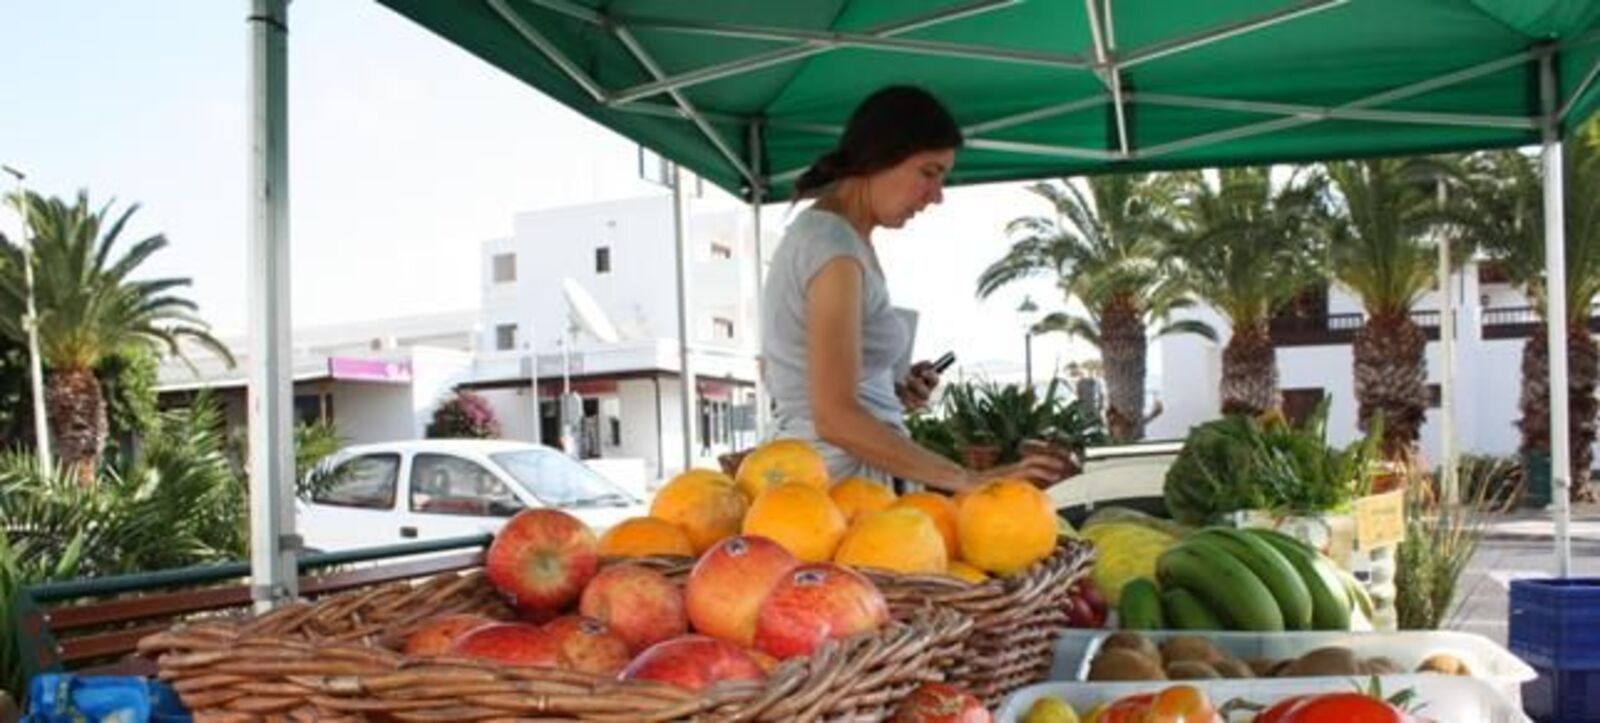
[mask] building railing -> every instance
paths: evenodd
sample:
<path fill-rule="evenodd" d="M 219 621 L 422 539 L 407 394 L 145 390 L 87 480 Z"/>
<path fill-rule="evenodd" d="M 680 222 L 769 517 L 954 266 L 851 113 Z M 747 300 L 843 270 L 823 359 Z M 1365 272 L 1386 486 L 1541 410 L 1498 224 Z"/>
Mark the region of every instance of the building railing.
<path fill-rule="evenodd" d="M 1543 333 L 1546 323 L 1535 307 L 1527 306 L 1484 309 L 1482 316 L 1482 334 L 1484 339 L 1499 339 L 1526 338 L 1536 333 Z M 1588 325 L 1590 331 L 1600 333 L 1600 306 L 1591 307 Z"/>
<path fill-rule="evenodd" d="M 1351 344 L 1365 323 L 1365 314 L 1358 312 L 1305 317 L 1281 317 L 1271 322 L 1271 335 L 1276 346 L 1284 347 Z M 1436 310 L 1418 310 L 1411 312 L 1411 319 L 1421 327 L 1430 341 L 1438 339 L 1440 313 Z"/>

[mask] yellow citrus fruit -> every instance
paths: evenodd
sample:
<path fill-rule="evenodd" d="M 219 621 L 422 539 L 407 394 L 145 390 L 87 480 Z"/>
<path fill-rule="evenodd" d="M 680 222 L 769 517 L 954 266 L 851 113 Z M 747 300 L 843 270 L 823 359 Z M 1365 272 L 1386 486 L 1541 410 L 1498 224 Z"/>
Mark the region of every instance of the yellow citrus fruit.
<path fill-rule="evenodd" d="M 785 483 L 769 488 L 757 497 L 744 520 L 742 530 L 743 534 L 762 536 L 776 541 L 797 558 L 806 562 L 824 562 L 830 560 L 847 528 L 845 517 L 824 491 L 806 483 Z"/>
<path fill-rule="evenodd" d="M 697 468 L 678 475 L 658 492 L 651 505 L 651 516 L 677 525 L 684 530 L 697 556 L 720 540 L 738 533 L 747 505 L 732 479 L 721 473 Z"/>

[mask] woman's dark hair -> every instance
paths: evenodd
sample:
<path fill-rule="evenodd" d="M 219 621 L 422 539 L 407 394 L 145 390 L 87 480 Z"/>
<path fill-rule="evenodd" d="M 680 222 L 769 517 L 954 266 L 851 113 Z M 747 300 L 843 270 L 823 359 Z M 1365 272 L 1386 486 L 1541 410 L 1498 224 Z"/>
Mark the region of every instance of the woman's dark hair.
<path fill-rule="evenodd" d="M 918 152 L 960 148 L 964 142 L 961 129 L 941 102 L 930 93 L 917 86 L 888 86 L 875 92 L 858 105 L 851 115 L 837 147 L 814 162 L 795 182 L 795 198 L 805 198 L 844 178 L 866 175 L 894 166 Z"/>

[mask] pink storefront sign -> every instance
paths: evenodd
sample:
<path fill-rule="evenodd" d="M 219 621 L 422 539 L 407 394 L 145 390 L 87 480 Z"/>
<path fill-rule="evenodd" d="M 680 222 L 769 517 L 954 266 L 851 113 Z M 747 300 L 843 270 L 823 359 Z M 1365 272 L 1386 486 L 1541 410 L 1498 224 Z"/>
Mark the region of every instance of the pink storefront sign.
<path fill-rule="evenodd" d="M 333 380 L 402 383 L 409 383 L 412 379 L 412 370 L 410 361 L 393 361 L 373 359 L 330 357 L 328 361 L 329 375 Z"/>

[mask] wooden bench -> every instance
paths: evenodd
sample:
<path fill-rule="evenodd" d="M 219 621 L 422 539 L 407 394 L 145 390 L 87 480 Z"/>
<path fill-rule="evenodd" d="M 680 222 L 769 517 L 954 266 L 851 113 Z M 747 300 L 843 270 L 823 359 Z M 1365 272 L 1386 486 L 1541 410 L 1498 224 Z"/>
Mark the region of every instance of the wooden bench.
<path fill-rule="evenodd" d="M 73 671 L 100 674 L 154 675 L 155 661 L 136 655 L 137 641 L 194 615 L 247 611 L 252 605 L 248 563 L 236 562 L 173 570 L 33 586 L 18 591 L 13 609 L 18 611 L 13 630 L 20 647 L 24 672 L 29 678 L 41 672 Z M 301 596 L 314 598 L 354 589 L 480 567 L 490 534 L 443 540 L 416 542 L 344 552 L 309 554 L 299 561 Z M 375 564 L 315 574 L 319 571 L 363 563 Z"/>

